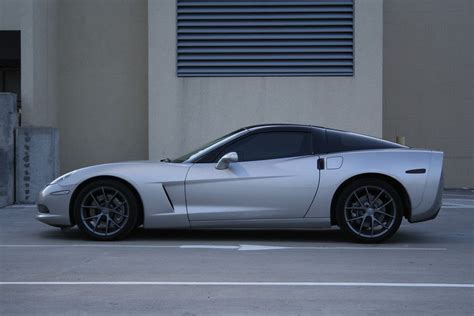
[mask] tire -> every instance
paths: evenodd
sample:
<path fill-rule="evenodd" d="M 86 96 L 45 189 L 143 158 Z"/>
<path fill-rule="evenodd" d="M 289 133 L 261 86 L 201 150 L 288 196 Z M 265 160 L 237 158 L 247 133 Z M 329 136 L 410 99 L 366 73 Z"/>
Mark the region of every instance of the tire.
<path fill-rule="evenodd" d="M 394 235 L 399 228 L 403 217 L 403 204 L 400 195 L 390 183 L 376 178 L 365 178 L 356 180 L 351 183 L 342 190 L 337 199 L 336 206 L 336 215 L 338 224 L 344 234 L 352 240 L 357 242 L 368 243 L 377 243 L 388 239 Z"/>
<path fill-rule="evenodd" d="M 130 235 L 134 229 L 138 226 L 139 212 L 139 204 L 134 194 L 131 189 L 120 181 L 108 179 L 93 181 L 80 189 L 74 202 L 74 218 L 82 234 L 87 238 L 100 241 L 106 241 L 123 239 Z"/>

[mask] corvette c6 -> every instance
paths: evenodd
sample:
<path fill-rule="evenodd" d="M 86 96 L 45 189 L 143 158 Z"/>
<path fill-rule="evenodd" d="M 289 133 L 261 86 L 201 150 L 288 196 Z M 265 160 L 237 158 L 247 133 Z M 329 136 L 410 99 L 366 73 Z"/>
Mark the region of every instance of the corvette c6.
<path fill-rule="evenodd" d="M 37 219 L 52 226 L 65 227 L 77 225 L 84 236 L 97 240 L 112 240 L 125 238 L 139 226 L 146 228 L 171 228 L 314 229 L 337 225 L 349 239 L 361 242 L 380 242 L 392 236 L 398 229 L 404 217 L 412 223 L 434 219 L 440 210 L 443 185 L 443 152 L 414 149 L 384 140 L 354 133 L 307 125 L 270 124 L 243 128 L 215 140 L 181 157 L 159 161 L 140 161 L 97 165 L 73 171 L 56 179 L 39 194 Z"/>

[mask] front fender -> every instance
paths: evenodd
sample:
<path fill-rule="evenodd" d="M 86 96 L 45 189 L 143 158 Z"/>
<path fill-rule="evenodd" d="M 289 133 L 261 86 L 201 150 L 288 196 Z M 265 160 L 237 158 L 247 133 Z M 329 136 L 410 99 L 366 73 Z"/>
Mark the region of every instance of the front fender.
<path fill-rule="evenodd" d="M 72 194 L 85 182 L 94 179 L 106 177 L 112 177 L 120 179 L 131 185 L 138 193 L 141 199 L 144 210 L 144 226 L 149 228 L 158 227 L 189 227 L 187 216 L 184 191 L 184 180 L 191 164 L 186 164 L 166 163 L 150 161 L 144 162 L 133 162 L 106 164 L 93 166 L 76 170 L 69 176 L 54 186 L 69 188 Z M 47 188 L 43 191 L 47 194 Z"/>

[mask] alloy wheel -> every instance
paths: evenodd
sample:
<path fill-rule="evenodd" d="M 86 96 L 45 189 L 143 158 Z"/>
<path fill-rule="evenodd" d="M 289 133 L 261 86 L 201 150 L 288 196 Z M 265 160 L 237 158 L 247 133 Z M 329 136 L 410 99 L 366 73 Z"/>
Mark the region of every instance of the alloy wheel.
<path fill-rule="evenodd" d="M 356 188 L 347 198 L 344 207 L 344 219 L 349 229 L 353 231 L 356 235 L 367 238 L 375 238 L 386 234 L 396 222 L 397 212 L 398 211 L 393 196 L 381 187 L 370 185 Z"/>
<path fill-rule="evenodd" d="M 92 234 L 104 237 L 111 236 L 120 232 L 127 224 L 130 214 L 130 208 L 129 203 L 125 195 L 115 188 L 104 186 L 100 186 L 89 191 L 82 199 L 80 207 L 80 218 L 83 224 Z"/>

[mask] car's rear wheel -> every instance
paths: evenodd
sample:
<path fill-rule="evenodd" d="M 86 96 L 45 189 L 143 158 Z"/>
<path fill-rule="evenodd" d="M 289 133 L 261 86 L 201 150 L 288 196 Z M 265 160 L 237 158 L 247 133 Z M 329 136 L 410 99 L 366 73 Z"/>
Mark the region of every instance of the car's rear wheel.
<path fill-rule="evenodd" d="M 360 242 L 373 243 L 384 241 L 392 236 L 399 229 L 403 215 L 403 204 L 399 193 L 388 182 L 375 178 L 371 179 L 367 178 L 354 181 L 344 188 L 338 198 L 336 206 L 336 212 L 338 224 L 343 232 L 353 240 Z"/>
<path fill-rule="evenodd" d="M 74 214 L 75 220 L 80 230 L 86 237 L 97 240 L 113 240 L 122 239 L 128 236 L 137 226 L 139 214 L 139 205 L 136 198 L 133 193 L 126 185 L 119 181 L 107 179 L 92 182 L 83 187 L 78 193 L 74 203 Z"/>

